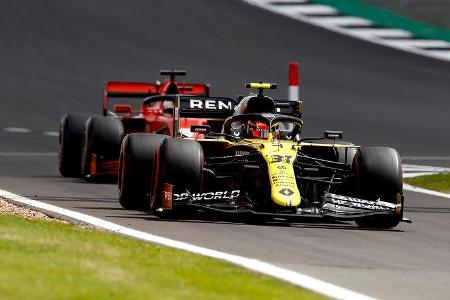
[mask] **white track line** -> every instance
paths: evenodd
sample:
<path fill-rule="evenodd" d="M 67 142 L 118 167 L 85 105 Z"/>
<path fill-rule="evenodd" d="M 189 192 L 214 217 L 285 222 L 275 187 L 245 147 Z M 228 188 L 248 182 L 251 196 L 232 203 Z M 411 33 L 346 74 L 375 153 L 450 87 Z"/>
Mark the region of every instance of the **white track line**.
<path fill-rule="evenodd" d="M 437 57 L 441 58 L 441 59 L 450 61 L 450 50 L 429 50 L 429 52 L 431 52 Z"/>
<path fill-rule="evenodd" d="M 59 153 L 49 152 L 0 152 L 0 156 L 57 156 L 58 154 Z"/>
<path fill-rule="evenodd" d="M 403 173 L 403 178 L 411 178 L 420 176 L 424 176 L 438 174 L 435 172 L 414 172 L 410 173 Z"/>
<path fill-rule="evenodd" d="M 421 193 L 431 195 L 445 198 L 450 199 L 450 194 L 439 192 L 422 188 L 417 187 L 404 183 L 403 185 L 403 189 L 409 191 Z"/>
<path fill-rule="evenodd" d="M 283 15 L 299 21 L 321 27 L 331 31 L 353 37 L 380 45 L 387 46 L 408 52 L 434 58 L 446 61 L 450 61 L 450 50 L 442 49 L 427 50 L 420 47 L 447 47 L 448 42 L 442 41 L 431 41 L 429 42 L 425 39 L 417 42 L 413 41 L 395 41 L 388 39 L 384 39 L 379 36 L 367 35 L 363 35 L 353 32 L 351 28 L 341 27 L 334 22 L 326 22 L 327 17 L 323 16 L 319 18 L 307 13 L 300 13 L 308 10 L 308 6 L 316 6 L 319 4 L 309 4 L 309 1 L 300 3 L 296 5 L 296 1 L 292 1 L 291 5 L 285 5 L 286 1 L 282 1 L 283 5 L 278 4 L 279 1 L 255 0 L 241 0 L 247 3 L 275 13 Z M 333 16 L 338 11 L 331 6 L 319 5 L 322 7 L 310 9 L 313 11 L 316 10 L 318 14 L 329 14 L 335 20 L 343 18 L 344 22 L 348 22 L 348 16 Z M 352 24 L 351 22 L 344 25 L 361 25 L 359 24 Z M 371 24 L 370 20 L 365 20 Z M 365 18 L 358 18 L 363 20 Z"/>
<path fill-rule="evenodd" d="M 420 165 L 406 164 L 402 164 L 403 176 L 403 178 L 410 178 L 419 176 L 430 175 L 441 173 L 448 173 L 450 172 L 450 168 L 441 167 L 427 166 Z"/>
<path fill-rule="evenodd" d="M 293 15 L 299 14 L 312 15 L 337 14 L 337 10 L 329 6 L 323 5 L 319 5 L 311 4 L 313 5 L 300 6 L 302 5 L 296 6 L 283 6 L 285 5 L 278 6 L 273 9 L 276 9 L 283 13 Z"/>
<path fill-rule="evenodd" d="M 409 178 L 426 175 L 431 175 L 441 173 L 450 173 L 450 168 L 440 167 L 428 166 L 408 164 L 402 164 L 403 174 L 403 178 Z M 450 199 L 450 194 L 446 193 L 439 192 L 427 189 L 416 187 L 406 183 L 403 183 L 403 189 L 409 191 L 422 193 L 430 195 L 442 197 Z"/>
<path fill-rule="evenodd" d="M 372 25 L 374 24 L 370 21 L 359 17 L 347 16 L 329 16 L 325 17 L 311 17 L 310 19 L 315 22 L 321 24 L 328 26 L 344 26 L 348 25 L 361 26 L 365 26 Z"/>
<path fill-rule="evenodd" d="M 279 5 L 292 5 L 304 3 L 308 3 L 310 1 L 308 0 L 278 0 L 280 1 L 272 0 L 261 0 L 265 2 L 276 3 Z"/>
<path fill-rule="evenodd" d="M 401 156 L 402 160 L 422 160 L 420 161 L 427 160 L 441 160 L 443 161 L 450 160 L 450 156 Z"/>
<path fill-rule="evenodd" d="M 33 131 L 32 129 L 16 127 L 7 127 L 3 128 L 4 133 L 5 132 L 14 133 L 23 133 L 27 134 L 28 133 L 32 133 Z M 42 133 L 42 134 L 46 136 L 50 136 L 55 137 L 59 136 L 59 132 L 57 131 L 46 131 Z"/>
<path fill-rule="evenodd" d="M 383 29 L 377 28 L 369 28 L 365 29 L 359 28 L 353 28 L 355 29 L 350 29 L 352 33 L 364 36 L 385 37 L 394 38 L 392 37 L 398 38 L 411 37 L 411 33 L 408 32 L 400 29 L 391 29 L 387 28 Z"/>
<path fill-rule="evenodd" d="M 450 168 L 442 167 L 428 166 L 409 164 L 403 164 L 402 167 L 403 171 L 406 172 L 450 172 Z"/>
<path fill-rule="evenodd" d="M 359 299 L 364 300 L 375 299 L 368 296 L 325 282 L 301 273 L 292 271 L 254 259 L 243 257 L 193 245 L 140 231 L 129 228 L 88 215 L 27 198 L 0 189 L 0 196 L 20 204 L 51 212 L 74 219 L 117 233 L 125 235 L 149 242 L 155 243 L 179 249 L 228 262 L 245 268 L 254 271 L 288 282 L 292 284 L 318 293 L 336 299 Z"/>
<path fill-rule="evenodd" d="M 54 136 L 59 136 L 59 132 L 57 131 L 46 131 L 45 130 L 44 135 L 49 136 L 56 137 Z"/>
<path fill-rule="evenodd" d="M 436 40 L 388 40 L 384 42 L 386 42 L 389 44 L 400 47 L 450 47 L 450 43 L 444 41 Z"/>
<path fill-rule="evenodd" d="M 33 130 L 27 128 L 11 127 L 6 127 L 2 129 L 4 130 L 3 131 L 7 132 L 16 133 L 29 133 Z"/>

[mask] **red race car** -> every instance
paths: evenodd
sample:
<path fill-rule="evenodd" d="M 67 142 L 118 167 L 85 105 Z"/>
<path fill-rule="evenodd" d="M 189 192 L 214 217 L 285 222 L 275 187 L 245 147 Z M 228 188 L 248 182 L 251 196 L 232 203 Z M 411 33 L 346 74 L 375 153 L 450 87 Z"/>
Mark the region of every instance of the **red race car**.
<path fill-rule="evenodd" d="M 89 181 L 94 181 L 104 179 L 113 179 L 117 177 L 120 148 L 123 137 L 128 133 L 145 132 L 173 135 L 174 113 L 174 95 L 209 96 L 209 85 L 205 84 L 181 83 L 175 81 L 175 77 L 186 75 L 186 71 L 180 70 L 161 70 L 160 74 L 170 77 L 161 83 L 113 82 L 106 82 L 103 100 L 103 116 L 84 114 L 67 114 L 62 117 L 60 125 L 59 144 L 59 169 L 62 176 L 67 177 L 82 177 Z M 178 120 L 181 131 L 190 132 L 191 125 L 205 125 L 213 122 L 206 119 L 190 118 L 183 118 Z M 131 104 L 137 99 L 141 100 L 137 106 Z M 155 99 L 150 96 L 173 96 L 171 97 L 159 97 Z M 114 107 L 111 111 L 110 106 Z"/>

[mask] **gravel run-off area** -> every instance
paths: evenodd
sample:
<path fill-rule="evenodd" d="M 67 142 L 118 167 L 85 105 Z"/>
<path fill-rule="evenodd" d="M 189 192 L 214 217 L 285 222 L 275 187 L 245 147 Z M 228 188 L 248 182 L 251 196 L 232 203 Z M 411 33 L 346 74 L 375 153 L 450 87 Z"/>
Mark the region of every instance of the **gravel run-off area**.
<path fill-rule="evenodd" d="M 25 207 L 19 206 L 4 200 L 0 198 L 0 214 L 12 214 L 20 216 L 31 219 L 53 220 L 55 219 L 41 212 L 36 211 L 29 209 Z"/>

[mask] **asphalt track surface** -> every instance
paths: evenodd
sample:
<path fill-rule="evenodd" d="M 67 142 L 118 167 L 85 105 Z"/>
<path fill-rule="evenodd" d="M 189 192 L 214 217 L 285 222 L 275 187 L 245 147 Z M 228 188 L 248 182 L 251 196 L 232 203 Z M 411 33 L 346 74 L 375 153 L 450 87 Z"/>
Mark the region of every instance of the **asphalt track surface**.
<path fill-rule="evenodd" d="M 450 64 L 367 43 L 316 28 L 248 6 L 240 1 L 93 1 L 24 1 L 3 0 L 0 15 L 0 86 L 1 94 L 0 127 L 20 127 L 34 129 L 31 133 L 0 132 L 0 187 L 11 192 L 106 219 L 112 222 L 202 246 L 262 260 L 316 277 L 371 296 L 386 299 L 448 299 L 450 276 L 450 200 L 410 192 L 406 192 L 406 216 L 414 220 L 414 224 L 401 224 L 395 230 L 381 231 L 359 230 L 352 224 L 274 224 L 259 226 L 227 221 L 162 221 L 140 212 L 122 210 L 118 205 L 116 187 L 109 184 L 88 184 L 76 179 L 61 178 L 57 171 L 57 137 L 42 135 L 44 131 L 57 130 L 59 119 L 66 112 L 100 112 L 102 84 L 107 80 L 121 80 L 154 81 L 160 68 L 174 67 L 188 69 L 188 80 L 211 83 L 215 95 L 236 95 L 245 93 L 243 82 L 258 80 L 277 82 L 281 88 L 272 94 L 283 98 L 287 92 L 287 63 L 293 59 L 301 62 L 302 95 L 305 102 L 306 135 L 320 135 L 323 129 L 343 129 L 347 139 L 366 145 L 388 145 L 397 148 L 403 156 L 434 157 L 429 163 L 444 166 L 450 164 L 449 159 L 435 160 L 450 155 L 449 113 L 450 109 Z M 416 158 L 415 164 L 427 162 Z"/>

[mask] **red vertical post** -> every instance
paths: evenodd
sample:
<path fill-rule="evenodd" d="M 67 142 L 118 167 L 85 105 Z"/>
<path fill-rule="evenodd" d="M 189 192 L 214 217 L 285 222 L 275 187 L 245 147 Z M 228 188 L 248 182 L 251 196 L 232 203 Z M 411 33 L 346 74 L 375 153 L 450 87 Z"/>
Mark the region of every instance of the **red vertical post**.
<path fill-rule="evenodd" d="M 289 64 L 289 82 L 288 99 L 291 101 L 299 101 L 299 83 L 300 85 L 299 76 L 299 63 L 297 62 L 292 62 L 290 63 Z"/>

